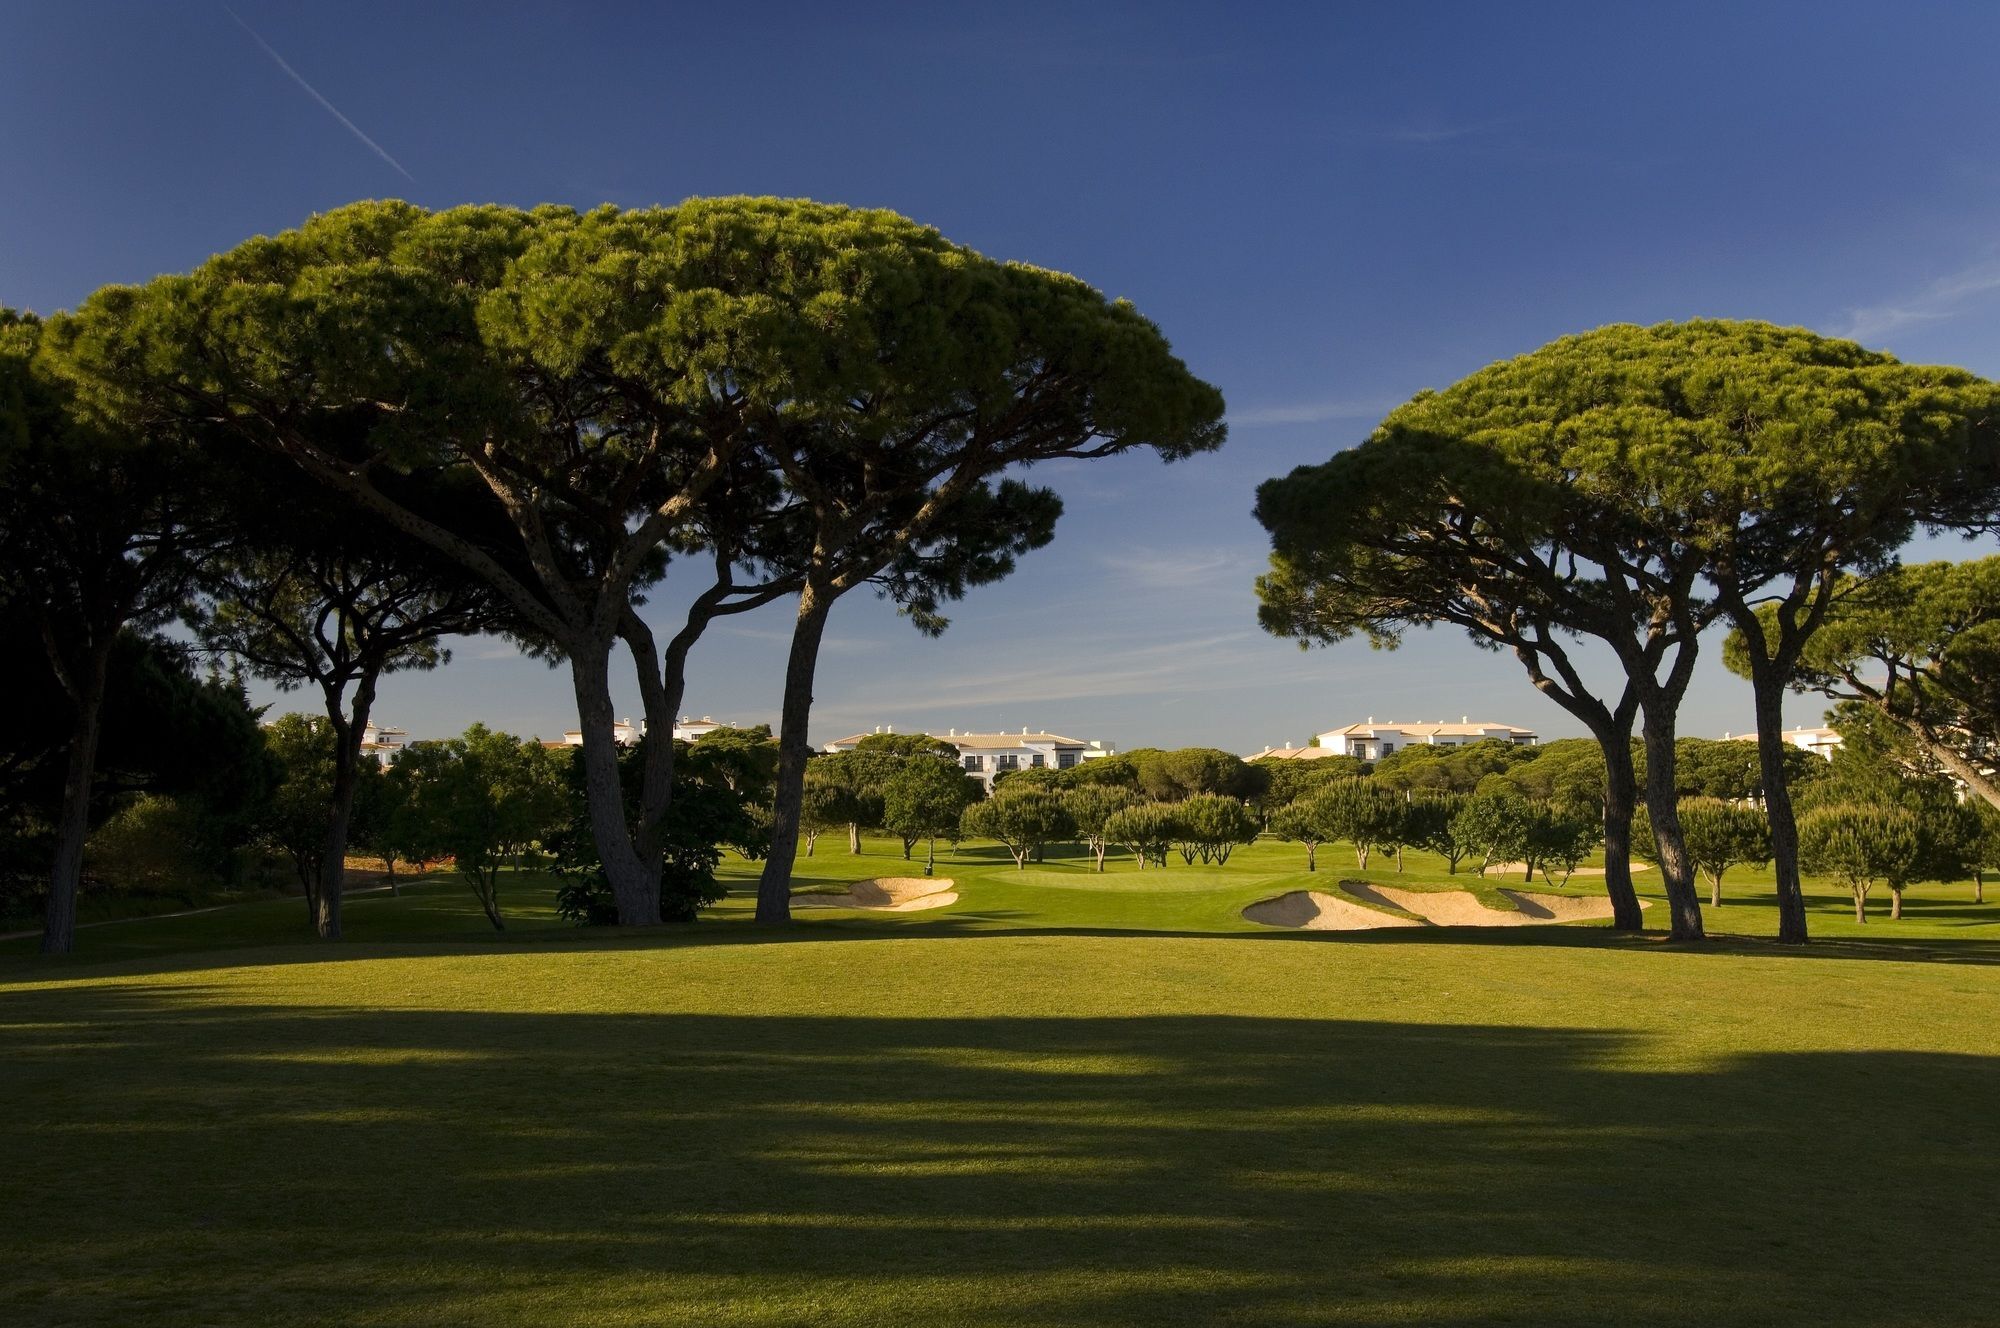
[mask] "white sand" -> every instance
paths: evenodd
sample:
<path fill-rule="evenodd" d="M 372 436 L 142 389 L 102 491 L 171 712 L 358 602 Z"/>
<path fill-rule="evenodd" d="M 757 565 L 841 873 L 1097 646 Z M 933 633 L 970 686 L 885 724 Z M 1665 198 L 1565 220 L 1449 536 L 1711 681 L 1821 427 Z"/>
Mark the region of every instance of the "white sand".
<path fill-rule="evenodd" d="M 1362 906 L 1325 892 L 1300 890 L 1251 904 L 1242 910 L 1241 915 L 1247 920 L 1269 926 L 1311 930 L 1356 930 L 1424 925 L 1418 918 L 1399 916 Z"/>
<path fill-rule="evenodd" d="M 1566 922 L 1580 920 L 1609 918 L 1613 916 L 1611 901 L 1606 897 L 1574 897 L 1501 888 L 1498 892 L 1515 904 L 1522 914 L 1528 915 L 1535 922 Z M 1650 906 L 1650 902 L 1642 899 L 1639 904 L 1642 909 Z"/>
<path fill-rule="evenodd" d="M 1510 873 L 1525 875 L 1527 870 L 1527 864 L 1523 862 L 1492 863 L 1486 870 L 1489 877 L 1496 874 L 1503 875 Z M 1579 867 L 1571 874 L 1576 877 L 1601 877 L 1605 875 L 1605 869 L 1601 867 Z M 1630 867 L 1631 872 L 1636 873 L 1650 870 L 1650 865 L 1641 863 L 1633 863 Z"/>
<path fill-rule="evenodd" d="M 1382 902 L 1405 910 L 1435 925 L 1446 926 L 1470 925 L 1493 926 L 1516 926 L 1539 920 L 1518 913 L 1488 908 L 1468 891 L 1419 891 L 1384 885 L 1344 882 L 1342 888 L 1357 897 L 1372 902 Z"/>
<path fill-rule="evenodd" d="M 854 882 L 844 894 L 794 894 L 791 902 L 796 907 L 829 907 L 904 912 L 942 907 L 956 902 L 955 882 L 948 878 L 877 878 Z"/>
<path fill-rule="evenodd" d="M 1438 926 L 1521 926 L 1612 917 L 1612 905 L 1607 897 L 1573 897 L 1508 889 L 1498 891 L 1517 907 L 1512 910 L 1490 908 L 1468 891 L 1421 891 L 1355 882 L 1343 882 L 1342 888 L 1359 899 L 1399 907 Z"/>

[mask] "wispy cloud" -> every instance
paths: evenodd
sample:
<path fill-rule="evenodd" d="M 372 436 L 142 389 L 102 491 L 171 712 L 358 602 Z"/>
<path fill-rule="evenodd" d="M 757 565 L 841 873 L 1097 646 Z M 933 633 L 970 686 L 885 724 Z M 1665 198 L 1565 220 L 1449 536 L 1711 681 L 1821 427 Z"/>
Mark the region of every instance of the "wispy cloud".
<path fill-rule="evenodd" d="M 821 653 L 843 655 L 872 653 L 886 648 L 886 643 L 869 638 L 828 635 L 821 639 Z M 742 626 L 730 626 L 717 629 L 721 634 L 747 639 L 789 646 L 793 636 L 789 630 L 767 629 Z"/>
<path fill-rule="evenodd" d="M 1228 412 L 1227 421 L 1232 427 L 1249 427 L 1317 423 L 1345 420 L 1375 420 L 1391 410 L 1395 403 L 1377 400 L 1320 399 L 1291 403 L 1278 403 Z"/>
<path fill-rule="evenodd" d="M 1261 555 L 1232 547 L 1162 549 L 1133 545 L 1118 552 L 1099 554 L 1099 562 L 1132 587 L 1166 590 L 1189 590 L 1226 579 L 1245 584 L 1261 565 Z"/>
<path fill-rule="evenodd" d="M 305 92 L 362 143 L 411 183 L 416 185 L 415 177 L 385 149 L 369 136 L 301 75 L 232 8 L 225 3 L 222 7 L 268 57 Z"/>
<path fill-rule="evenodd" d="M 1987 259 L 1938 279 L 1902 299 L 1853 309 L 1843 335 L 1859 341 L 1871 341 L 1910 327 L 1946 320 L 1960 315 L 1983 298 L 2000 292 L 2000 259 Z"/>
<path fill-rule="evenodd" d="M 1348 138 L 1362 141 L 1415 146 L 1433 146 L 1492 136 L 1515 123 L 1514 118 L 1502 117 L 1493 119 L 1464 121 L 1451 121 L 1440 119 L 1424 119 L 1397 124 L 1347 126 L 1341 132 Z"/>

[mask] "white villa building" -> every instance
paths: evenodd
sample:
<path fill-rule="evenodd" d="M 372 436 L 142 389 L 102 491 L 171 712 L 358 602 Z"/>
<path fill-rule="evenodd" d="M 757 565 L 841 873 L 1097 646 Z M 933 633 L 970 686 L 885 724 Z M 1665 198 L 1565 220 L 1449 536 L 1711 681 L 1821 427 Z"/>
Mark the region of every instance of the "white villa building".
<path fill-rule="evenodd" d="M 1829 761 L 1833 760 L 1833 753 L 1844 745 L 1842 737 L 1836 730 L 1825 727 L 1812 727 L 1783 730 L 1780 735 L 1783 741 Z M 1753 731 L 1745 734 L 1725 734 L 1724 739 L 1755 742 L 1758 735 Z"/>
<path fill-rule="evenodd" d="M 1069 769 L 1085 761 L 1112 755 L 1116 750 L 1098 741 L 1085 741 L 1024 727 L 1019 733 L 961 733 L 954 728 L 945 735 L 927 735 L 957 748 L 962 766 L 991 792 L 995 776 L 1003 772 L 1035 768 Z M 853 751 L 868 734 L 855 734 L 824 744 L 824 752 Z M 894 733 L 894 726 L 879 726 L 874 733 Z"/>
<path fill-rule="evenodd" d="M 643 722 L 636 724 L 628 718 L 621 718 L 613 727 L 614 741 L 620 746 L 633 746 L 644 736 L 645 727 Z M 583 745 L 583 736 L 581 728 L 565 731 L 561 746 L 579 747 Z"/>
<path fill-rule="evenodd" d="M 1408 746 L 1461 746 L 1485 740 L 1498 740 L 1520 745 L 1535 745 L 1539 738 L 1534 731 L 1509 724 L 1471 721 L 1466 717 L 1457 723 L 1440 722 L 1377 722 L 1371 716 L 1367 721 L 1326 731 L 1316 735 L 1317 746 L 1333 755 L 1349 755 L 1372 761 Z"/>
<path fill-rule="evenodd" d="M 364 757 L 372 757 L 380 764 L 386 767 L 393 759 L 396 753 L 404 749 L 409 743 L 406 731 L 396 728 L 380 727 L 372 720 L 365 726 L 359 750 Z"/>
<path fill-rule="evenodd" d="M 672 735 L 675 740 L 693 742 L 715 730 L 732 726 L 724 721 L 716 721 L 706 715 L 697 720 L 683 715 L 674 725 Z M 613 727 L 614 739 L 619 746 L 634 746 L 646 733 L 645 721 L 634 722 L 628 718 L 621 718 Z M 566 730 L 562 743 L 549 746 L 582 746 L 582 730 Z"/>

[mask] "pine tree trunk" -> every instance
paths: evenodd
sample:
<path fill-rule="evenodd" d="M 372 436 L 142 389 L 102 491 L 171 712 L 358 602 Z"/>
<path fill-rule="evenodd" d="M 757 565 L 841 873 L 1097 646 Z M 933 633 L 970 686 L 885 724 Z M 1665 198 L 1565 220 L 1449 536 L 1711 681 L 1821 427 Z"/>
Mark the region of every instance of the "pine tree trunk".
<path fill-rule="evenodd" d="M 1719 908 L 1723 904 L 1721 889 L 1721 872 L 1711 874 L 1710 906 Z"/>
<path fill-rule="evenodd" d="M 810 583 L 801 591 L 788 660 L 784 687 L 774 807 L 772 847 L 760 877 L 755 918 L 760 923 L 772 925 L 789 923 L 792 872 L 795 860 L 805 772 L 810 752 L 808 729 L 817 656 L 833 600 L 827 588 Z"/>
<path fill-rule="evenodd" d="M 849 852 L 851 856 L 859 856 L 862 851 L 860 828 L 858 822 L 849 822 L 848 829 Z"/>
<path fill-rule="evenodd" d="M 935 842 L 934 837 L 927 841 L 927 854 L 925 866 L 925 877 L 934 876 L 935 850 Z"/>
<path fill-rule="evenodd" d="M 1891 891 L 1892 904 L 1890 916 L 1891 920 L 1901 920 L 1903 905 L 1903 889 L 1892 886 Z"/>
<path fill-rule="evenodd" d="M 89 834 L 89 819 L 95 762 L 101 734 L 102 709 L 111 649 L 109 641 L 91 652 L 71 700 L 74 710 L 62 803 L 57 826 L 57 840 L 40 948 L 43 954 L 67 954 L 74 950 L 78 901 L 85 847 Z"/>
<path fill-rule="evenodd" d="M 587 801 L 594 841 L 607 882 L 612 890 L 620 927 L 645 927 L 661 925 L 659 864 L 642 859 L 625 816 L 618 748 L 614 736 L 615 718 L 609 683 L 609 651 L 604 647 L 570 651 L 573 690 L 578 706 Z"/>
<path fill-rule="evenodd" d="M 1796 818 L 1785 774 L 1782 704 L 1787 680 L 1757 651 L 1749 651 L 1758 734 L 1757 743 L 1766 814 L 1769 824 L 1779 910 L 1779 942 L 1787 944 L 1805 944 L 1810 937 L 1799 868 Z"/>
<path fill-rule="evenodd" d="M 327 710 L 334 738 L 334 774 L 320 864 L 317 897 L 313 904 L 316 935 L 325 940 L 340 940 L 342 933 L 342 908 L 347 847 L 359 777 L 360 747 L 372 708 L 377 678 L 373 670 L 363 673 L 357 682 L 351 717 L 343 712 L 339 689 L 326 686 Z"/>
<path fill-rule="evenodd" d="M 1305 844 L 1308 854 L 1308 872 L 1316 872 L 1316 844 L 1310 843 Z"/>
<path fill-rule="evenodd" d="M 1605 877 L 1606 891 L 1613 909 L 1612 930 L 1636 932 L 1644 930 L 1644 919 L 1631 874 L 1631 839 L 1636 790 L 1636 779 L 1631 754 L 1629 729 L 1622 732 L 1614 730 L 1597 735 L 1606 763 L 1606 784 L 1603 813 Z"/>
<path fill-rule="evenodd" d="M 1657 713 L 1650 707 L 1643 727 L 1647 760 L 1646 803 L 1656 842 L 1659 867 L 1668 901 L 1672 940 L 1699 940 L 1705 936 L 1692 864 L 1688 857 L 1678 814 L 1675 780 L 1676 764 L 1671 713 Z M 1657 709 L 1664 711 L 1668 708 L 1663 702 Z"/>
<path fill-rule="evenodd" d="M 1860 887 L 1856 887 L 1852 889 L 1855 911 L 1855 922 L 1865 924 L 1867 920 L 1865 910 L 1866 890 Z"/>
<path fill-rule="evenodd" d="M 1976 869 L 1973 874 L 1975 889 L 1973 903 L 1984 904 L 1983 881 L 1983 874 Z"/>

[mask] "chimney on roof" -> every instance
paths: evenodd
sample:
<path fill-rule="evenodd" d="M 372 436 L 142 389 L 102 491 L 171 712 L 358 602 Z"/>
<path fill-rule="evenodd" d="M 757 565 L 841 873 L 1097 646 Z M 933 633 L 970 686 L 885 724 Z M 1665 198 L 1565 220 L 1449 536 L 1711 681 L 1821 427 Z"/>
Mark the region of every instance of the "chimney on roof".
<path fill-rule="evenodd" d="M 1462 724 L 1469 723 L 1469 716 L 1462 716 L 1461 722 Z"/>
<path fill-rule="evenodd" d="M 1375 719 L 1372 715 L 1368 717 L 1368 723 L 1372 725 L 1375 721 Z"/>
<path fill-rule="evenodd" d="M 885 728 L 886 733 L 893 735 L 894 731 L 893 724 L 888 724 Z"/>
<path fill-rule="evenodd" d="M 1028 727 L 1024 725 L 1021 731 L 1023 736 L 1027 735 L 1028 731 Z"/>
<path fill-rule="evenodd" d="M 956 737 L 957 735 L 955 727 L 954 727 L 949 730 L 949 737 Z"/>

